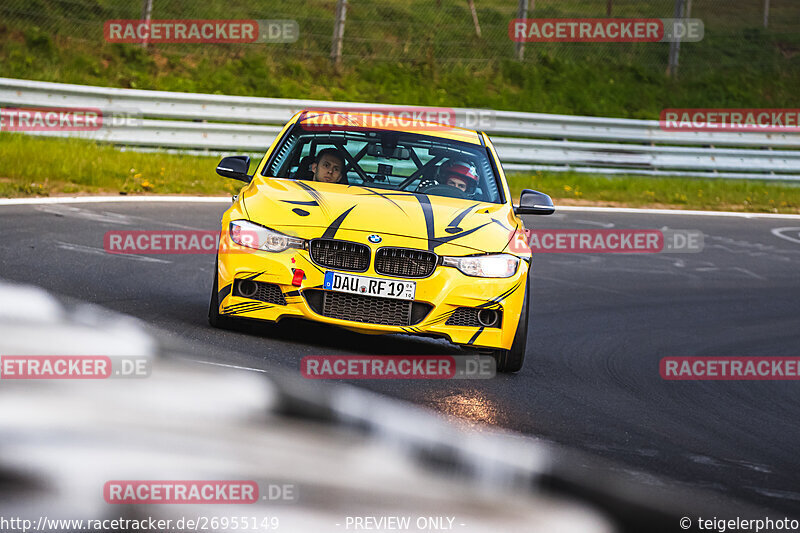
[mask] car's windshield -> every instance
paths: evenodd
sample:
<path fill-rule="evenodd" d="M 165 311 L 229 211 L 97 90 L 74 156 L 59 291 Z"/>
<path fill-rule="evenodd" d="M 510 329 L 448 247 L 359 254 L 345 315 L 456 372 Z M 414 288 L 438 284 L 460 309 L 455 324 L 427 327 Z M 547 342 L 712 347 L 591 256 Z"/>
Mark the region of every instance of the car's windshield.
<path fill-rule="evenodd" d="M 348 185 L 365 186 L 496 203 L 504 202 L 498 181 L 484 146 L 421 134 L 382 130 L 345 130 L 304 126 L 298 123 L 277 149 L 261 175 L 304 180 L 326 181 Z"/>

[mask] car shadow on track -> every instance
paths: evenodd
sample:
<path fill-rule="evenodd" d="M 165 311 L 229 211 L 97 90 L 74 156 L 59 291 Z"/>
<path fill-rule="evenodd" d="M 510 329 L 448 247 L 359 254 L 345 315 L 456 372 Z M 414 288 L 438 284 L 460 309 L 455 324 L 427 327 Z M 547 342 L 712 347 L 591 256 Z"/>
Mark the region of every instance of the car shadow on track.
<path fill-rule="evenodd" d="M 453 355 L 470 352 L 443 339 L 414 337 L 410 335 L 395 334 L 389 335 L 371 335 L 353 332 L 339 327 L 293 318 L 286 318 L 275 324 L 244 319 L 235 320 L 227 330 L 230 331 L 274 341 L 366 354 L 381 355 Z"/>

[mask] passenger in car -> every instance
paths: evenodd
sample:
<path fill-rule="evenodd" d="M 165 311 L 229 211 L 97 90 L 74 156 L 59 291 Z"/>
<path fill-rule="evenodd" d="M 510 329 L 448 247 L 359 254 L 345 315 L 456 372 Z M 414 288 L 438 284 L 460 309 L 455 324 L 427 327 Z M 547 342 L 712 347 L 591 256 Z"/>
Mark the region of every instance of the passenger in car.
<path fill-rule="evenodd" d="M 468 195 L 474 195 L 478 182 L 478 178 L 468 164 L 457 160 L 451 160 L 441 166 L 440 175 L 446 185 L 456 188 Z"/>

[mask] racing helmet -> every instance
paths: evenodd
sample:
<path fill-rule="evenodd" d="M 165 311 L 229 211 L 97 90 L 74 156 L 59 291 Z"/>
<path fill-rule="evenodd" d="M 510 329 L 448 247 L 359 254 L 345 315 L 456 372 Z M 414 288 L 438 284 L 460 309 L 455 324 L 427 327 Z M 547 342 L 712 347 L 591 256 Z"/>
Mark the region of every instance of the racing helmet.
<path fill-rule="evenodd" d="M 439 181 L 445 184 L 450 176 L 459 178 L 465 182 L 467 187 L 467 194 L 473 194 L 478 184 L 478 178 L 470 165 L 465 162 L 457 160 L 451 160 L 441 165 L 439 173 Z"/>

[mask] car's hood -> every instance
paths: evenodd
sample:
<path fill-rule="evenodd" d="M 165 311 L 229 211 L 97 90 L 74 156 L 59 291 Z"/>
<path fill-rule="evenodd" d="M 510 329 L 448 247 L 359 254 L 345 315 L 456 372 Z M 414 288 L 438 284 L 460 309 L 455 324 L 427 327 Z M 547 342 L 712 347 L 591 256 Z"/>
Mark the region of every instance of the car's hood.
<path fill-rule="evenodd" d="M 275 178 L 257 177 L 243 193 L 243 202 L 249 218 L 254 222 L 277 230 L 302 227 L 315 230 L 301 232 L 304 237 L 322 237 L 333 238 L 340 229 L 421 239 L 415 247 L 441 253 L 452 246 L 468 248 L 464 253 L 485 252 L 498 252 L 505 249 L 516 226 L 511 208 L 506 204 L 497 204 L 374 188 Z"/>

